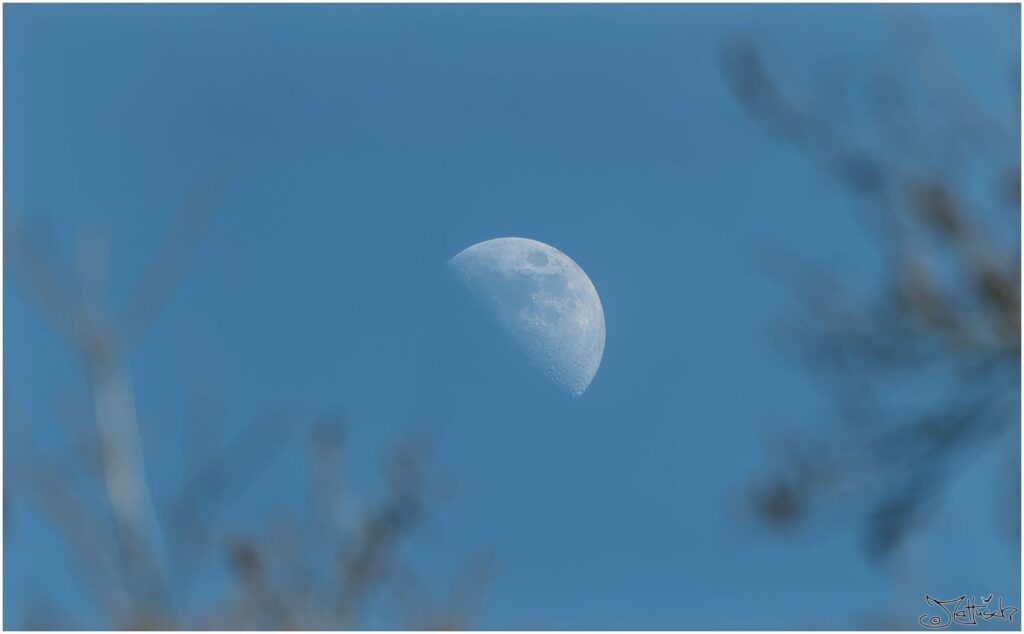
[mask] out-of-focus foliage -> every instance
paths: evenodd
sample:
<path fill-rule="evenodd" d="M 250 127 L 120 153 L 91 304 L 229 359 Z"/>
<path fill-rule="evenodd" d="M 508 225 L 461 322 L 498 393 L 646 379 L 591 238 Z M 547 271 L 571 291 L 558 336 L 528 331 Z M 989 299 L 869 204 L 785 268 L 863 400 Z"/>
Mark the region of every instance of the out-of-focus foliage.
<path fill-rule="evenodd" d="M 971 100 L 946 57 L 937 52 L 924 26 L 906 17 L 898 24 L 914 63 L 907 77 L 882 68 L 861 94 L 878 142 L 864 142 L 862 129 L 837 123 L 838 115 L 800 96 L 803 86 L 770 67 L 764 48 L 745 38 L 723 50 L 723 69 L 743 107 L 778 138 L 796 148 L 849 191 L 884 264 L 881 282 L 865 295 L 819 263 L 801 263 L 794 272 L 800 302 L 794 316 L 795 344 L 814 379 L 833 397 L 838 415 L 820 434 L 798 434 L 784 442 L 777 470 L 750 487 L 751 503 L 757 517 L 775 528 L 792 528 L 827 507 L 863 508 L 865 545 L 873 559 L 888 556 L 910 532 L 920 527 L 954 478 L 977 456 L 1002 457 L 1007 477 L 992 488 L 1000 496 L 989 504 L 1001 514 L 1011 543 L 1019 545 L 1020 233 L 1019 110 L 995 115 Z M 975 174 L 992 196 L 980 197 L 950 173 Z M 1019 96 L 1019 68 L 1007 63 L 1008 90 Z"/>
<path fill-rule="evenodd" d="M 147 483 L 128 359 L 129 348 L 143 335 L 180 278 L 226 183 L 222 177 L 203 180 L 177 216 L 177 220 L 122 314 L 110 315 L 105 299 L 109 245 L 103 234 L 83 234 L 73 276 L 60 269 L 22 217 L 9 211 L 5 225 L 5 263 L 12 278 L 34 301 L 87 373 L 93 412 L 71 414 L 91 424 L 59 431 L 69 436 L 70 454 L 55 455 L 40 448 L 16 404 L 5 398 L 7 441 L 18 449 L 6 455 L 5 520 L 29 510 L 54 528 L 67 544 L 76 581 L 104 621 L 77 622 L 60 591 L 44 592 L 18 627 L 29 629 L 356 629 L 375 625 L 372 610 L 385 611 L 384 622 L 409 629 L 456 629 L 468 627 L 486 580 L 486 566 L 479 562 L 466 566 L 448 592 L 424 581 L 409 563 L 403 546 L 424 522 L 434 488 L 428 467 L 429 443 L 417 438 L 400 441 L 385 469 L 385 493 L 375 502 L 348 509 L 353 496 L 344 483 L 345 429 L 338 417 L 326 415 L 310 424 L 281 413 L 251 422 L 222 452 L 185 465 L 180 491 L 165 508 L 155 508 Z M 276 518 L 272 525 L 248 527 L 242 532 L 222 526 L 223 511 L 259 473 L 295 429 L 307 430 L 319 529 L 310 531 L 310 517 Z M 229 581 L 197 607 L 181 607 L 194 582 L 212 566 L 222 568 Z M 200 399 L 190 408 L 196 433 L 212 433 Z M 195 437 L 191 446 L 207 446 L 209 438 Z M 17 531 L 8 531 L 8 545 L 16 547 Z"/>

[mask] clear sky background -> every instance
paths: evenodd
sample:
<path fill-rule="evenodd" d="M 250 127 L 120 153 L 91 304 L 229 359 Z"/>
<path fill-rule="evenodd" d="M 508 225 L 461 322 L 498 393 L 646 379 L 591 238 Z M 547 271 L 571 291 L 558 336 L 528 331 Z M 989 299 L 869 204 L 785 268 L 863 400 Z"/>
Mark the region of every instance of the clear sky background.
<path fill-rule="evenodd" d="M 114 6 L 92 7 L 4 6 L 4 207 L 52 221 L 56 252 L 68 260 L 77 231 L 98 224 L 111 229 L 113 304 L 122 305 L 187 192 L 208 164 L 229 165 L 230 185 L 177 292 L 130 358 L 151 487 L 158 502 L 171 499 L 181 475 L 181 430 L 187 396 L 199 388 L 217 393 L 224 413 L 222 435 L 229 438 L 253 418 L 285 406 L 308 421 L 324 410 L 343 411 L 348 421 L 349 460 L 357 490 L 372 495 L 382 454 L 410 429 L 435 439 L 435 465 L 458 484 L 408 550 L 423 572 L 444 580 L 473 552 L 492 552 L 495 572 L 478 625 L 505 628 L 748 628 L 855 626 L 879 608 L 905 610 L 910 627 L 924 609 L 923 594 L 994 593 L 1020 604 L 1019 554 L 998 540 L 991 513 L 962 503 L 992 487 L 992 460 L 980 460 L 955 483 L 955 495 L 908 548 L 912 572 L 902 576 L 864 562 L 854 514 L 787 540 L 768 536 L 742 517 L 742 487 L 766 465 L 765 440 L 795 426 L 823 424 L 828 401 L 775 335 L 790 310 L 790 288 L 762 266 L 764 250 L 781 247 L 824 262 L 866 280 L 879 263 L 848 194 L 795 151 L 768 136 L 737 103 L 721 71 L 718 52 L 736 35 L 754 35 L 816 99 L 844 81 L 864 82 L 876 68 L 911 68 L 887 6 Z M 569 399 L 522 367 L 454 299 L 443 263 L 473 242 L 517 235 L 549 243 L 572 257 L 591 277 L 604 305 L 608 338 L 602 367 L 582 398 Z M 22 292 L 4 277 L 4 388 L 44 447 L 61 443 L 60 405 L 86 396 L 82 372 Z M 1018 6 L 913 6 L 949 54 L 971 92 L 996 117 L 1013 122 L 1011 78 L 1020 55 Z M 73 585 L 56 535 L 15 509 L 4 542 L 4 626 L 16 626 L 44 588 L 66 596 L 65 609 L 88 625 L 91 613 Z M 282 512 L 307 513 L 305 443 L 298 434 L 223 517 L 243 532 Z M 180 600 L 197 605 L 221 583 L 212 569 Z M 7 423 L 4 453 L 18 452 Z"/>

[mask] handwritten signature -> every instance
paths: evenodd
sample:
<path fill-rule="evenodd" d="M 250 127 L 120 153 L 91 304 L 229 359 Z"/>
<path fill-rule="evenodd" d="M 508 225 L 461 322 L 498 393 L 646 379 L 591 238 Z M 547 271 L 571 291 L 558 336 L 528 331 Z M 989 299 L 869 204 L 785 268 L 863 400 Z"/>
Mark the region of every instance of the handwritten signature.
<path fill-rule="evenodd" d="M 1011 606 L 1003 606 L 1002 597 L 997 598 L 998 609 L 989 609 L 993 598 L 991 594 L 982 598 L 979 604 L 973 595 L 968 601 L 967 595 L 962 595 L 956 598 L 947 600 L 940 600 L 926 594 L 925 599 L 928 604 L 936 606 L 942 610 L 943 615 L 936 615 L 922 614 L 919 619 L 919 624 L 926 628 L 933 629 L 939 629 L 947 627 L 952 624 L 965 625 L 976 625 L 979 619 L 987 621 L 995 618 L 1011 622 L 1018 612 L 1018 608 Z"/>

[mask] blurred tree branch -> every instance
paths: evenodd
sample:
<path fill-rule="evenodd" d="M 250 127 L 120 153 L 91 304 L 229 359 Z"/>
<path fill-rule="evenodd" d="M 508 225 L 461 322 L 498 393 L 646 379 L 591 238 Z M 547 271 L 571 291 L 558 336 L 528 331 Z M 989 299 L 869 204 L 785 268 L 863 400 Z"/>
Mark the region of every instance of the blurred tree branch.
<path fill-rule="evenodd" d="M 402 442 L 388 474 L 385 498 L 353 522 L 343 521 L 349 496 L 341 480 L 344 431 L 339 420 L 328 415 L 311 427 L 309 448 L 317 482 L 318 503 L 329 519 L 319 542 L 306 544 L 301 523 L 282 520 L 285 541 L 255 534 L 224 537 L 215 520 L 284 446 L 287 435 L 302 424 L 286 414 L 254 420 L 228 447 L 189 467 L 179 494 L 162 513 L 156 511 L 147 482 L 127 352 L 146 331 L 170 297 L 226 189 L 227 177 L 218 171 L 201 180 L 178 212 L 166 239 L 144 272 L 122 315 L 107 315 L 105 297 L 109 245 L 102 235 L 84 236 L 77 259 L 79 286 L 69 283 L 16 213 L 7 214 L 5 248 L 7 268 L 85 367 L 92 401 L 91 433 L 72 439 L 75 450 L 67 461 L 48 456 L 32 441 L 30 428 L 15 423 L 10 398 L 5 403 L 10 441 L 18 446 L 19 458 L 10 466 L 11 481 L 57 529 L 75 557 L 78 579 L 107 621 L 89 628 L 347 629 L 360 626 L 369 600 L 398 586 L 412 574 L 402 558 L 402 544 L 423 522 L 428 500 L 425 443 Z M 218 550 L 233 582 L 222 599 L 198 611 L 181 608 L 198 571 Z M 457 615 L 445 608 L 435 610 L 427 598 L 396 593 L 399 611 L 408 621 L 410 601 L 418 604 L 417 619 L 405 624 L 415 628 L 467 625 L 471 606 L 455 597 L 448 605 L 467 610 Z M 73 621 L 47 622 L 63 613 L 58 596 L 43 596 L 22 627 L 66 626 Z M 98 480 L 112 522 L 105 522 L 76 488 L 78 473 Z M 338 564 L 325 576 L 320 564 L 333 557 Z M 466 591 L 458 584 L 451 595 L 460 598 Z M 11 488 L 5 488 L 5 510 L 11 498 Z"/>
<path fill-rule="evenodd" d="M 909 99 L 897 81 L 885 81 L 875 122 L 889 146 L 875 147 L 846 136 L 829 112 L 812 107 L 768 65 L 762 49 L 746 38 L 723 49 L 722 68 L 740 103 L 764 127 L 799 150 L 846 189 L 871 214 L 863 216 L 884 260 L 885 272 L 879 288 L 864 298 L 816 263 L 801 263 L 791 269 L 796 278 L 801 314 L 810 316 L 796 323 L 793 339 L 812 373 L 832 391 L 842 424 L 831 429 L 831 438 L 789 437 L 775 473 L 750 487 L 750 501 L 756 516 L 771 526 L 790 529 L 808 518 L 814 510 L 837 500 L 866 499 L 865 546 L 873 557 L 887 556 L 913 530 L 920 527 L 953 478 L 983 449 L 1004 445 L 1017 454 L 1012 435 L 1019 432 L 1020 338 L 1020 168 L 994 151 L 987 151 L 978 138 L 993 138 L 1007 148 L 1006 157 L 1019 157 L 1019 127 L 1007 135 L 999 120 L 981 114 L 965 99 L 936 96 L 938 130 L 921 131 L 904 122 L 921 119 L 903 111 Z M 991 174 L 995 194 L 1010 211 L 991 210 L 1002 229 L 986 229 L 977 209 L 936 164 L 937 147 L 954 147 L 958 169 L 967 161 Z M 931 85 L 954 91 L 952 72 L 934 54 L 912 55 Z M 1017 510 L 1007 512 L 1012 542 L 1019 545 L 1019 453 L 1007 472 L 1008 495 Z M 926 394 L 920 383 L 936 384 L 932 374 L 941 371 L 949 378 L 938 394 Z M 901 145 L 892 131 L 901 127 L 905 138 L 932 139 L 933 145 L 914 143 Z M 921 25 L 909 42 L 918 46 L 926 39 Z"/>

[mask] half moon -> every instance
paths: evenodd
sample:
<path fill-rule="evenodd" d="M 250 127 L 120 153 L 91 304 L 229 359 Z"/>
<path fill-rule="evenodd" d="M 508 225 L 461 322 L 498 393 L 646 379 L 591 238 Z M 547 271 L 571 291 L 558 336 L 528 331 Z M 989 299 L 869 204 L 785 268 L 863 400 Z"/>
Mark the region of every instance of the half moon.
<path fill-rule="evenodd" d="M 489 240 L 473 245 L 453 257 L 448 264 L 467 286 L 474 299 L 484 303 L 503 328 L 543 373 L 573 396 L 580 396 L 593 380 L 602 360 L 605 342 L 605 323 L 603 309 L 595 287 L 583 270 L 565 254 L 547 244 L 524 238 L 509 237 Z"/>

